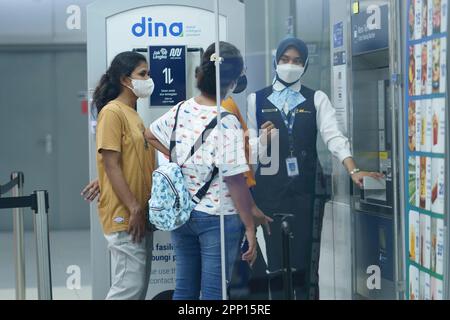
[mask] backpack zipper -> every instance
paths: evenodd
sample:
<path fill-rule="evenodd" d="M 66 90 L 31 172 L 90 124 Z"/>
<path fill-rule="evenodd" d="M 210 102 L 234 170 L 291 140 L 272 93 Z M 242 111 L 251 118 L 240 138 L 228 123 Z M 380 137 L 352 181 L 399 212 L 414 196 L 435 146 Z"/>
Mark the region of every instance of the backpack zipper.
<path fill-rule="evenodd" d="M 176 197 L 175 202 L 175 206 L 178 211 L 180 208 L 180 199 L 179 194 L 176 189 L 173 183 L 168 176 L 164 173 L 160 171 L 156 170 L 155 171 L 155 172 L 161 174 L 167 181 L 169 185 L 174 193 Z"/>

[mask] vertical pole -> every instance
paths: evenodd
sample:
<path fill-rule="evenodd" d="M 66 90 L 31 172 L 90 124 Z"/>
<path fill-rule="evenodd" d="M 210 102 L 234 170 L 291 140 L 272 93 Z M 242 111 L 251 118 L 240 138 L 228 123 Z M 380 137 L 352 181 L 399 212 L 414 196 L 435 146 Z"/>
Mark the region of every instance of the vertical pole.
<path fill-rule="evenodd" d="M 402 110 L 401 90 L 402 88 L 398 78 L 401 73 L 401 36 L 400 32 L 401 28 L 400 15 L 400 2 L 396 1 L 390 1 L 389 6 L 389 49 L 390 55 L 389 60 L 391 80 L 390 92 L 391 98 L 391 111 L 392 149 L 392 166 L 393 201 L 394 233 L 394 271 L 395 293 L 396 300 L 403 299 L 403 288 L 399 284 L 403 283 L 402 270 L 402 264 L 403 252 L 402 245 L 403 241 L 402 236 L 403 206 L 399 201 L 401 196 L 399 189 L 404 190 L 404 185 L 401 178 L 399 184 L 399 175 L 403 176 L 400 166 L 405 163 L 403 160 L 403 134 L 399 132 L 399 124 L 402 119 L 399 110 Z"/>
<path fill-rule="evenodd" d="M 297 12 L 297 1 L 295 0 L 290 0 L 290 14 L 289 20 L 291 25 L 289 27 L 290 30 L 288 32 L 291 36 L 296 37 L 297 37 L 297 18 L 296 20 Z"/>
<path fill-rule="evenodd" d="M 216 71 L 216 92 L 217 108 L 218 118 L 220 159 L 219 162 L 219 189 L 222 190 L 223 178 L 223 173 L 220 162 L 224 160 L 223 147 L 223 131 L 221 123 L 221 102 L 222 98 L 221 95 L 220 56 L 220 42 L 219 9 L 219 0 L 215 0 L 214 4 L 215 18 L 215 22 L 216 26 L 215 30 L 216 34 L 215 39 L 215 52 L 218 59 L 215 61 Z M 223 210 L 220 210 L 220 221 L 221 243 L 221 263 L 222 285 L 222 299 L 227 301 L 227 289 L 226 266 L 225 234 L 225 219 Z M 222 191 L 220 191 L 220 208 L 222 208 L 224 199 Z"/>
<path fill-rule="evenodd" d="M 266 85 L 272 84 L 271 83 L 272 79 L 271 78 L 271 71 L 273 67 L 272 55 L 271 51 L 270 40 L 270 29 L 269 0 L 265 0 L 264 3 L 264 11 L 265 17 L 264 15 L 265 23 L 265 41 L 266 63 L 266 70 L 265 68 L 266 73 L 265 78 L 266 76 Z"/>
<path fill-rule="evenodd" d="M 16 300 L 26 300 L 26 293 L 25 260 L 24 237 L 24 215 L 23 208 L 14 208 L 13 211 L 14 247 L 15 263 L 15 268 L 16 276 L 15 274 L 16 292 Z M 24 178 L 23 173 L 19 172 L 15 172 L 11 174 L 11 180 L 18 179 L 18 183 L 12 190 L 12 197 L 19 197 L 23 196 L 23 188 Z"/>
<path fill-rule="evenodd" d="M 348 101 L 347 104 L 348 109 L 347 114 L 347 119 L 348 125 L 347 127 L 350 145 L 353 150 L 354 148 L 354 134 L 355 136 L 354 127 L 353 110 L 354 106 L 353 97 L 353 82 L 354 78 L 353 69 L 352 42 L 353 33 L 351 25 L 352 21 L 352 6 L 353 0 L 347 0 L 346 15 L 347 18 L 346 23 L 346 45 L 345 43 L 347 54 L 347 80 L 346 85 Z M 352 273 L 351 282 L 351 286 L 352 290 L 351 295 L 351 299 L 354 299 L 357 294 L 357 279 L 356 256 L 356 201 L 354 191 L 353 182 L 351 178 L 349 178 L 350 195 L 349 199 L 350 203 L 351 245 L 351 275 Z M 334 227 L 335 220 L 333 220 L 333 229 Z"/>
<path fill-rule="evenodd" d="M 48 221 L 48 195 L 47 191 L 37 191 L 33 194 L 36 196 L 36 201 L 37 205 L 35 209 L 34 221 L 34 225 L 36 241 L 37 263 L 38 287 L 38 300 L 52 300 L 52 285 L 51 276 L 50 251 Z"/>

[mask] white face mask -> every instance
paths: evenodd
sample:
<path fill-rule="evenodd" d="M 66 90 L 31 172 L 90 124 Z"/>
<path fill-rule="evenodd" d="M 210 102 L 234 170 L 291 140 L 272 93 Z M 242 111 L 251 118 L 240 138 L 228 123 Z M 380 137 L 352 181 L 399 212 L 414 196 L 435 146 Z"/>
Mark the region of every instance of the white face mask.
<path fill-rule="evenodd" d="M 288 84 L 292 84 L 298 82 L 303 75 L 304 73 L 305 68 L 303 66 L 291 64 L 278 64 L 277 67 L 276 71 L 278 75 L 279 78 Z"/>
<path fill-rule="evenodd" d="M 134 94 L 139 98 L 148 98 L 153 93 L 154 89 L 154 83 L 152 78 L 150 78 L 146 80 L 139 80 L 130 78 L 133 88 L 129 87 L 128 88 L 133 91 Z"/>

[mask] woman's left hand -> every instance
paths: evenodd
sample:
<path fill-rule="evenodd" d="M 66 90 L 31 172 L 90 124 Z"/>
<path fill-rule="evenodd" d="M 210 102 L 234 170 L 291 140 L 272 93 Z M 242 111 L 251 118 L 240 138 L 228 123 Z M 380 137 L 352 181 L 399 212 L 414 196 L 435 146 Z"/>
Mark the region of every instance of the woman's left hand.
<path fill-rule="evenodd" d="M 100 193 L 100 189 L 98 179 L 96 179 L 91 182 L 85 187 L 81 193 L 81 194 L 85 199 L 87 201 L 91 202 L 95 200 Z"/>
<path fill-rule="evenodd" d="M 376 172 L 372 172 L 360 171 L 360 172 L 353 174 L 351 177 L 354 183 L 358 185 L 361 189 L 363 186 L 363 178 L 366 177 L 371 177 L 378 180 L 384 178 L 384 174 Z"/>

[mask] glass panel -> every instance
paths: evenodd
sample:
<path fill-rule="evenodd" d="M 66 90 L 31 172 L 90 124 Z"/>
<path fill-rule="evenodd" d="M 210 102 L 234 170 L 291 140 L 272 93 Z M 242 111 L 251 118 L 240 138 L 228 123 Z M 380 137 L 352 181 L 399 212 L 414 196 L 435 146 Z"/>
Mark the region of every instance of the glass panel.
<path fill-rule="evenodd" d="M 258 227 L 258 256 L 252 268 L 242 261 L 236 262 L 230 289 L 230 298 L 235 299 L 319 299 L 319 263 L 322 225 L 326 204 L 331 198 L 331 186 L 333 166 L 332 158 L 319 134 L 315 90 L 322 90 L 319 96 L 325 103 L 330 95 L 330 36 L 329 1 L 244 1 L 246 8 L 246 36 L 245 61 L 248 84 L 245 94 L 247 101 L 238 106 L 245 117 L 249 134 L 250 160 L 256 184 L 247 181 L 257 207 L 265 214 L 273 219 L 270 235 Z M 334 239 L 327 238 L 325 265 L 331 267 L 327 275 L 334 273 L 334 252 L 332 248 Z M 324 295 L 328 291 L 328 297 L 334 297 L 334 278 L 324 277 Z M 265 138 L 264 128 L 275 128 L 269 139 Z M 239 100 L 239 95 L 233 95 L 232 99 Z M 333 218 L 330 211 L 328 219 Z M 331 223 L 326 226 L 334 228 Z"/>
<path fill-rule="evenodd" d="M 293 295 L 296 299 L 350 299 L 354 297 L 395 298 L 394 283 L 394 257 L 396 253 L 392 207 L 393 187 L 391 170 L 392 148 L 391 87 L 389 83 L 390 61 L 388 21 L 389 1 L 359 1 L 357 7 L 353 1 L 244 1 L 246 8 L 246 44 L 245 52 L 248 82 L 246 107 L 238 105 L 247 115 L 246 119 L 249 130 L 256 182 L 251 191 L 257 207 L 274 219 L 270 236 L 258 230 L 259 254 L 252 271 L 242 264 L 236 269 L 230 292 L 236 298 L 287 299 Z M 384 292 L 381 296 L 367 286 L 368 272 L 377 266 Z M 270 123 L 278 130 L 275 140 L 262 149 L 259 140 L 265 134 L 259 130 Z M 362 184 L 367 172 L 382 173 L 386 176 L 380 180 L 365 177 L 365 193 L 354 184 L 349 175 L 350 170 L 354 172 L 354 180 Z M 361 202 L 368 206 L 365 211 L 361 209 Z M 282 236 L 289 225 L 288 237 Z M 376 228 L 369 218 L 376 220 Z"/>

